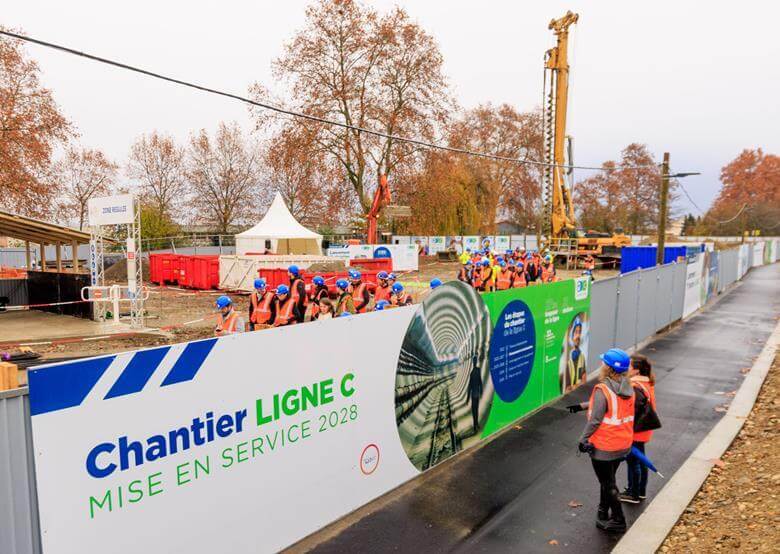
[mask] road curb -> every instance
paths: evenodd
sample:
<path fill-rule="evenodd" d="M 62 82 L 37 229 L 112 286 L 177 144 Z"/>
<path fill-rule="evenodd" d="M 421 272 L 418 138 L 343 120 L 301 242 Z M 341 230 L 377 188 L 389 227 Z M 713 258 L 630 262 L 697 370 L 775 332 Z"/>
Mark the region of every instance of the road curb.
<path fill-rule="evenodd" d="M 613 550 L 613 554 L 628 554 L 656 552 L 709 475 L 715 461 L 723 455 L 742 428 L 747 417 L 750 413 L 780 345 L 780 321 L 776 327 L 739 388 L 726 414 L 714 427 L 629 529 Z"/>

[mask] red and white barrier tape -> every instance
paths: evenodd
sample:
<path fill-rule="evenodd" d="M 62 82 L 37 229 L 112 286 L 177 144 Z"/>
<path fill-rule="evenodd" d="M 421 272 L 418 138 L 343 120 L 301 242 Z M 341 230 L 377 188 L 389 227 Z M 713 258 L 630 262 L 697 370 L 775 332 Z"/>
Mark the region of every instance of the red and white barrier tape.
<path fill-rule="evenodd" d="M 21 311 L 28 310 L 34 308 L 67 305 L 75 304 L 80 303 L 90 302 L 93 300 L 77 300 L 75 301 L 70 301 L 50 303 L 44 303 L 23 305 L 7 306 L 0 309 L 0 312 L 5 311 Z"/>

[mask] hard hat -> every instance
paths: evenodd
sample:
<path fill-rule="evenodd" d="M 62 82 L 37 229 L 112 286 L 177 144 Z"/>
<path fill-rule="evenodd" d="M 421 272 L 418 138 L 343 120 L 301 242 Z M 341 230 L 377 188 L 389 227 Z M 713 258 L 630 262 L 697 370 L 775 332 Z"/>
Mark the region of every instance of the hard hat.
<path fill-rule="evenodd" d="M 289 294 L 290 290 L 288 286 L 283 284 L 279 285 L 276 289 L 276 293 L 279 295 Z"/>
<path fill-rule="evenodd" d="M 505 261 L 500 259 L 499 264 L 501 268 L 505 268 L 507 265 Z"/>
<path fill-rule="evenodd" d="M 377 278 L 380 279 L 384 280 L 388 279 L 388 273 L 385 271 L 381 271 L 377 274 Z"/>
<path fill-rule="evenodd" d="M 265 279 L 261 278 L 258 278 L 254 280 L 254 288 L 257 289 L 265 289 L 266 287 L 266 283 Z"/>
<path fill-rule="evenodd" d="M 511 259 L 508 261 L 508 265 L 511 266 L 515 266 L 516 264 L 515 265 L 515 260 L 513 259 Z"/>
<path fill-rule="evenodd" d="M 337 288 L 344 290 L 348 289 L 349 284 L 347 280 L 345 279 L 337 279 L 336 284 Z"/>
<path fill-rule="evenodd" d="M 318 275 L 314 277 L 312 281 L 315 285 L 319 286 L 323 286 L 325 285 L 325 281 L 323 277 Z"/>
<path fill-rule="evenodd" d="M 392 287 L 392 292 L 394 293 L 398 293 L 404 290 L 404 288 L 402 284 L 400 283 L 395 283 Z"/>
<path fill-rule="evenodd" d="M 628 370 L 630 363 L 630 357 L 623 349 L 613 348 L 598 357 L 605 363 L 605 364 L 613 369 L 617 373 L 623 373 Z"/>
<path fill-rule="evenodd" d="M 470 259 L 466 261 L 465 264 L 465 265 L 469 266 L 467 265 L 472 265 L 472 260 Z"/>
<path fill-rule="evenodd" d="M 357 280 L 361 279 L 361 274 L 359 271 L 352 269 L 351 268 L 348 272 L 349 277 L 354 280 Z"/>
<path fill-rule="evenodd" d="M 490 265 L 490 261 L 487 259 L 483 259 L 485 260 L 482 260 L 481 264 L 486 267 Z"/>
<path fill-rule="evenodd" d="M 551 255 L 547 254 L 545 257 L 546 262 L 547 261 L 551 261 Z"/>
<path fill-rule="evenodd" d="M 526 250 L 526 248 L 521 246 L 520 248 L 519 248 L 521 252 L 527 251 Z"/>
<path fill-rule="evenodd" d="M 393 273 L 391 271 L 388 276 L 388 280 L 393 280 L 393 281 L 397 280 L 397 276 Z"/>
<path fill-rule="evenodd" d="M 512 254 L 513 252 L 514 251 L 510 249 L 506 249 L 508 250 L 505 250 L 505 254 Z"/>
<path fill-rule="evenodd" d="M 288 272 L 295 276 L 298 276 L 300 271 L 297 265 L 290 265 L 288 268 Z"/>
<path fill-rule="evenodd" d="M 382 299 L 382 300 L 377 301 L 375 307 L 375 311 L 381 311 L 385 309 L 389 304 L 390 303 L 386 300 Z"/>
<path fill-rule="evenodd" d="M 441 280 L 439 278 L 435 278 L 430 281 L 430 288 L 433 289 L 434 289 L 443 284 Z"/>
<path fill-rule="evenodd" d="M 232 301 L 228 296 L 225 295 L 219 296 L 216 301 L 216 308 L 221 309 L 229 306 L 232 305 Z"/>
<path fill-rule="evenodd" d="M 346 311 L 344 311 L 338 316 L 341 317 L 347 317 L 351 315 L 350 312 Z"/>
<path fill-rule="evenodd" d="M 471 248 L 469 247 L 470 248 L 466 248 L 466 252 L 471 252 Z"/>

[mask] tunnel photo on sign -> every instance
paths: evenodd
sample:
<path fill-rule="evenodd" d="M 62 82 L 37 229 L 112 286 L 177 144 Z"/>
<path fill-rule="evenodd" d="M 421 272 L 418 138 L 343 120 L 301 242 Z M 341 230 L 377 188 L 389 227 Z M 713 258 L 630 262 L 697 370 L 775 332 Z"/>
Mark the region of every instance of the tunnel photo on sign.
<path fill-rule="evenodd" d="M 424 300 L 410 323 L 403 342 L 396 373 L 395 398 L 395 414 L 399 435 L 406 454 L 417 469 L 424 470 L 479 441 L 490 411 L 493 392 L 489 359 L 491 324 L 489 312 L 478 293 L 473 288 L 454 280 L 438 288 Z"/>
<path fill-rule="evenodd" d="M 586 382 L 587 377 L 586 361 L 588 356 L 589 320 L 587 312 L 580 312 L 573 317 L 567 329 L 565 338 L 562 343 L 562 350 L 559 365 L 559 378 L 561 394 L 566 393 Z"/>

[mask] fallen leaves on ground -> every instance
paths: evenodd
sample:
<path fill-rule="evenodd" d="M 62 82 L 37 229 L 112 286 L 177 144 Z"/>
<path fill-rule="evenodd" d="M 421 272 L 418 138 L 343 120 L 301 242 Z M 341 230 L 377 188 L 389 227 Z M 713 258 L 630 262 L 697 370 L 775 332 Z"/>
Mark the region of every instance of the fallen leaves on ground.
<path fill-rule="evenodd" d="M 559 544 L 557 540 L 553 539 L 549 541 L 548 540 L 548 544 L 555 546 Z"/>
<path fill-rule="evenodd" d="M 777 552 L 777 546 L 780 542 L 780 409 L 780 356 L 774 362 L 751 413 L 737 437 L 723 457 L 712 461 L 714 468 L 661 547 L 660 552 L 708 553 L 715 552 Z"/>
<path fill-rule="evenodd" d="M 568 502 L 568 506 L 574 508 L 582 507 L 584 505 L 583 504 L 575 500 L 571 500 Z"/>

